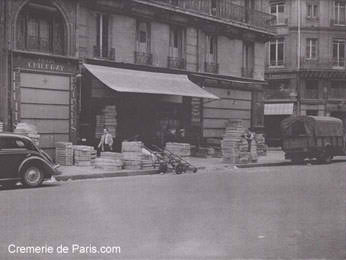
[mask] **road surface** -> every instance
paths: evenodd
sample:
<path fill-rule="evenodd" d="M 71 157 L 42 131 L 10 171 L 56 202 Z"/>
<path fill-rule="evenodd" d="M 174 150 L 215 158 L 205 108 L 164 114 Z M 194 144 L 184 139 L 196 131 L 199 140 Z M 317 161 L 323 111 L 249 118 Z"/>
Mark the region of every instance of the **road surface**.
<path fill-rule="evenodd" d="M 149 176 L 123 177 L 94 180 L 61 182 L 34 189 L 24 189 L 0 190 L 1 221 L 0 226 L 0 259 L 48 259 L 52 258 L 69 259 L 232 259 L 237 258 L 276 259 L 280 258 L 293 259 L 321 258 L 326 259 L 346 259 L 346 162 L 337 162 L 330 165 L 308 165 L 242 169 L 232 169 L 222 172 L 202 172 L 177 175 L 172 174 Z M 59 246 L 65 247 L 65 253 L 58 253 Z M 47 252 L 49 246 L 54 252 Z M 106 248 L 108 253 L 100 252 Z"/>

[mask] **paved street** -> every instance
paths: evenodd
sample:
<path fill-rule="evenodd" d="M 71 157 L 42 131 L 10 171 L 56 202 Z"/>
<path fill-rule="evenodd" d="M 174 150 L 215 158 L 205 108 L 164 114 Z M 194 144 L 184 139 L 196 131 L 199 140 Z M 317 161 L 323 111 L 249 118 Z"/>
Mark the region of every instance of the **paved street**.
<path fill-rule="evenodd" d="M 346 259 L 346 162 L 337 162 L 330 165 L 310 165 L 241 169 L 230 169 L 224 172 L 200 172 L 195 174 L 124 177 L 95 180 L 61 182 L 34 189 L 0 190 L 1 221 L 0 226 L 0 259 L 40 259 L 46 259 L 59 254 L 8 254 L 8 247 L 11 243 L 17 246 L 51 246 L 55 248 L 61 244 L 66 245 L 70 250 L 69 254 L 60 255 L 60 259 L 97 259 L 219 259 L 245 258 L 278 259 L 315 258 Z M 121 246 L 121 254 L 85 254 L 71 253 L 72 244 L 84 246 Z"/>

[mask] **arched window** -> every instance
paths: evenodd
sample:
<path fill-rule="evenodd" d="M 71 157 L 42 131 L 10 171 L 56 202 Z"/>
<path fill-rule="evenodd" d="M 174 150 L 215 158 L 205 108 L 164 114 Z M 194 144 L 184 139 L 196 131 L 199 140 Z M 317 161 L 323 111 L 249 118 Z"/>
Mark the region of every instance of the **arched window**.
<path fill-rule="evenodd" d="M 44 1 L 34 0 L 36 1 L 31 1 L 23 7 L 18 17 L 17 24 L 17 38 L 16 45 L 17 49 L 57 54 L 62 55 L 66 55 L 66 37 L 64 20 L 58 9 L 49 3 L 49 1 Z"/>

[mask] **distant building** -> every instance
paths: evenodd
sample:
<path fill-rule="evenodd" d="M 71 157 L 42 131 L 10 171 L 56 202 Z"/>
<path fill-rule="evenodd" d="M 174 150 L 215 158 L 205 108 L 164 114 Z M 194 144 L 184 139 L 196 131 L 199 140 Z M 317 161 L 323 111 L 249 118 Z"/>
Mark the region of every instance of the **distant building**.
<path fill-rule="evenodd" d="M 42 144 L 44 148 L 53 150 L 55 141 L 86 139 L 87 143 L 95 144 L 103 126 L 113 128 L 118 142 L 138 136 L 148 142 L 161 142 L 167 129 L 184 129 L 185 137 L 188 141 L 197 143 L 222 138 L 226 122 L 230 119 L 243 119 L 246 127 L 263 128 L 263 97 L 265 44 L 274 34 L 269 24 L 273 17 L 264 11 L 264 1 L 198 0 L 85 0 L 81 1 L 53 0 L 0 0 L 0 26 L 2 54 L 0 71 L 1 101 L 0 118 L 9 129 L 21 120 L 36 124 L 42 137 Z M 215 95 L 221 99 L 215 100 Z"/>
<path fill-rule="evenodd" d="M 330 116 L 341 118 L 346 123 L 346 78 L 345 61 L 346 19 L 346 2 L 338 0 L 307 0 L 273 1 L 267 0 L 266 10 L 277 17 L 273 26 L 277 33 L 276 38 L 272 39 L 267 45 L 266 76 L 268 83 L 265 93 L 265 126 L 268 140 L 271 145 L 280 145 L 279 123 L 282 119 L 292 114 Z"/>

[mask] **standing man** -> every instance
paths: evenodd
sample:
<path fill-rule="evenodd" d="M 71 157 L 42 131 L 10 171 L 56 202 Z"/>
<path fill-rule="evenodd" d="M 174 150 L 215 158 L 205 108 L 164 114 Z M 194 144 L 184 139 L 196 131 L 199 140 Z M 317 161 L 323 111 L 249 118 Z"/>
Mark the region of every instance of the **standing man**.
<path fill-rule="evenodd" d="M 105 128 L 99 144 L 98 146 L 98 150 L 103 151 L 112 151 L 113 140 L 113 136 L 109 133 L 107 128 Z"/>

